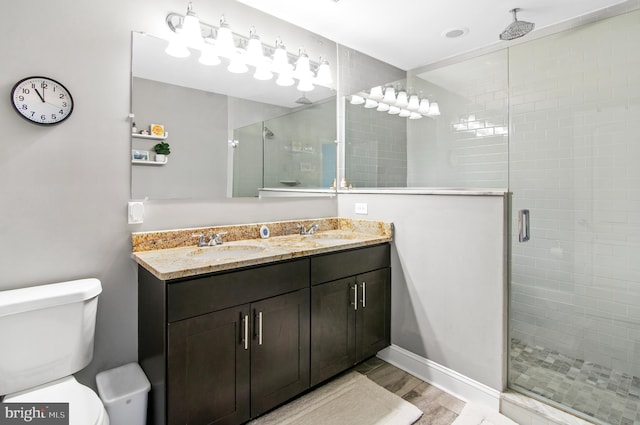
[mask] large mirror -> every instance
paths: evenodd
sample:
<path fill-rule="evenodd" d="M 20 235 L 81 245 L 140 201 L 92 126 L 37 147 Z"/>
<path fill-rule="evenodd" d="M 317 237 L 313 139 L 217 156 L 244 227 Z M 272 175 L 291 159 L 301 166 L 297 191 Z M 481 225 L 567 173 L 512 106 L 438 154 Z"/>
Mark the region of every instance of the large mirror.
<path fill-rule="evenodd" d="M 134 32 L 132 39 L 132 126 L 132 183 L 131 194 L 133 199 L 218 199 L 228 197 L 256 197 L 267 192 L 274 193 L 295 191 L 316 193 L 330 190 L 336 176 L 336 94 L 333 88 L 316 85 L 313 91 L 303 92 L 297 90 L 296 85 L 284 87 L 273 81 L 259 81 L 253 77 L 253 68 L 243 74 L 230 73 L 224 60 L 218 66 L 204 66 L 198 62 L 198 55 L 193 54 L 186 58 L 175 58 L 166 54 L 167 40 Z M 153 147 L 160 142 L 169 143 L 171 152 L 166 159 L 157 160 Z M 336 58 L 336 45 L 322 38 L 322 50 L 325 57 Z M 160 137 L 139 133 L 149 131 L 152 124 L 162 125 Z M 335 60 L 329 60 L 335 77 Z"/>
<path fill-rule="evenodd" d="M 496 52 L 437 68 L 413 71 L 405 78 L 362 90 L 345 98 L 345 176 L 348 184 L 358 188 L 507 188 L 508 170 L 508 81 L 507 50 L 501 50 Z"/>

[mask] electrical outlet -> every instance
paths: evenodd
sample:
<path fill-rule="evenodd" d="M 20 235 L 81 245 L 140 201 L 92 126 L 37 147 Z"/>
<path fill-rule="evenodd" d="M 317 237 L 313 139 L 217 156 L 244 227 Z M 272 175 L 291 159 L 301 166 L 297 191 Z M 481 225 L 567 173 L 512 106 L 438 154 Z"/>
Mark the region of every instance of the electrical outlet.
<path fill-rule="evenodd" d="M 368 205 L 365 203 L 356 203 L 355 206 L 355 213 L 358 214 L 364 214 L 364 215 L 368 214 Z"/>

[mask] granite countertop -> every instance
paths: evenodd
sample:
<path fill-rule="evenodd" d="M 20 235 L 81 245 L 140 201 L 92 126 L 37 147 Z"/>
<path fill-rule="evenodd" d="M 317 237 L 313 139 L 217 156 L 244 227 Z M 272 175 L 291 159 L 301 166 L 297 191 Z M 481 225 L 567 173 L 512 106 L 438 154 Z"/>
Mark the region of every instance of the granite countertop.
<path fill-rule="evenodd" d="M 364 220 L 355 220 L 340 218 L 324 218 L 315 220 L 290 221 L 174 230 L 170 231 L 137 233 L 132 234 L 133 259 L 160 280 L 167 280 L 261 264 L 358 247 L 383 243 L 392 241 L 392 223 Z M 202 247 L 197 246 L 198 235 L 203 234 L 224 233 L 222 245 Z M 291 234 L 298 231 L 298 226 L 303 225 L 307 228 L 313 224 L 319 224 L 319 230 L 312 235 Z M 271 237 L 263 239 L 259 237 L 259 228 L 264 224 L 270 229 Z"/>

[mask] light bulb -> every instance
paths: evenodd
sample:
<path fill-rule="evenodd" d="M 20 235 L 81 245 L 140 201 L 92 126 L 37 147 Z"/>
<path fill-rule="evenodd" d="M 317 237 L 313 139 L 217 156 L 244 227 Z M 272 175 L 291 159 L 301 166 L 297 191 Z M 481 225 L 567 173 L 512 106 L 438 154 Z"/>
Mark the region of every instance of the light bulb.
<path fill-rule="evenodd" d="M 437 102 L 431 102 L 428 114 L 426 115 L 431 116 L 439 116 L 440 114 L 440 112 L 439 107 Z"/>
<path fill-rule="evenodd" d="M 164 52 L 173 57 L 180 58 L 184 58 L 189 56 L 190 52 L 188 48 L 182 43 L 178 36 L 172 38 Z"/>
<path fill-rule="evenodd" d="M 186 15 L 183 20 L 182 27 L 179 34 L 186 46 L 190 46 L 200 48 L 203 42 L 199 18 L 196 13 L 192 10 L 192 3 L 189 2 Z"/>
<path fill-rule="evenodd" d="M 378 102 L 374 100 L 370 99 L 366 99 L 364 106 L 364 107 L 368 109 L 375 108 L 378 106 Z"/>
<path fill-rule="evenodd" d="M 407 108 L 408 109 L 412 111 L 415 111 L 419 109 L 419 101 L 418 96 L 414 94 L 409 97 L 409 100 Z"/>
<path fill-rule="evenodd" d="M 399 114 L 401 110 L 400 109 L 399 107 L 392 105 L 389 110 L 388 113 L 389 114 L 396 115 L 394 114 Z"/>
<path fill-rule="evenodd" d="M 423 118 L 422 117 L 422 115 L 416 112 L 411 112 L 409 119 L 414 120 Z"/>
<path fill-rule="evenodd" d="M 230 58 L 234 56 L 236 51 L 232 32 L 225 20 L 223 15 L 220 21 L 220 28 L 218 29 L 217 36 L 216 44 L 215 44 L 218 55 L 223 57 Z"/>
<path fill-rule="evenodd" d="M 269 65 L 265 59 L 264 57 L 263 59 L 257 66 L 255 72 L 253 76 L 255 79 L 264 81 L 269 80 L 273 78 L 273 74 L 270 70 L 270 69 Z"/>
<path fill-rule="evenodd" d="M 427 98 L 424 98 L 420 100 L 418 111 L 419 113 L 424 115 L 428 114 L 430 106 L 429 101 Z"/>
<path fill-rule="evenodd" d="M 275 72 L 280 73 L 289 69 L 290 65 L 288 61 L 288 55 L 285 47 L 282 43 L 282 41 L 278 39 L 276 42 L 276 48 L 273 55 L 272 70 Z"/>
<path fill-rule="evenodd" d="M 259 36 L 255 33 L 255 29 L 252 27 L 250 30 L 250 37 L 247 46 L 246 63 L 250 65 L 257 66 L 264 60 L 263 47 Z"/>
<path fill-rule="evenodd" d="M 317 84 L 325 86 L 330 86 L 333 82 L 330 67 L 328 61 L 322 61 L 317 71 L 316 82 Z"/>
<path fill-rule="evenodd" d="M 382 88 L 381 86 L 377 86 L 370 89 L 370 97 L 375 100 L 382 100 L 384 96 L 383 93 Z"/>
<path fill-rule="evenodd" d="M 297 87 L 297 90 L 304 92 L 312 91 L 315 87 L 312 83 L 310 78 L 303 78 L 299 80 L 299 83 Z"/>
<path fill-rule="evenodd" d="M 395 105 L 401 108 L 406 108 L 408 105 L 408 100 L 406 91 L 403 90 L 398 92 L 396 101 Z"/>
<path fill-rule="evenodd" d="M 379 103 L 377 109 L 377 111 L 384 112 L 386 112 L 390 110 L 390 105 L 383 103 Z"/>
<path fill-rule="evenodd" d="M 350 103 L 353 105 L 360 105 L 365 103 L 365 99 L 361 96 L 357 95 L 351 95 L 351 98 Z"/>
<path fill-rule="evenodd" d="M 313 74 L 310 69 L 310 62 L 307 54 L 302 50 L 297 60 L 293 75 L 295 78 L 302 79 L 306 79 L 311 78 Z"/>
<path fill-rule="evenodd" d="M 396 101 L 395 90 L 393 87 L 387 87 L 385 90 L 383 100 L 386 103 L 391 105 L 395 104 Z"/>

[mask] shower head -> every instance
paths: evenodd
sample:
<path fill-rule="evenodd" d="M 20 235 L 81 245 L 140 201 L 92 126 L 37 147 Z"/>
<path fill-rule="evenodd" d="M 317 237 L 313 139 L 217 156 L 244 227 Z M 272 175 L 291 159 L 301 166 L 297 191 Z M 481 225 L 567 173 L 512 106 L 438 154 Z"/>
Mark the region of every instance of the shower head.
<path fill-rule="evenodd" d="M 535 25 L 534 23 L 523 21 L 518 21 L 516 13 L 521 10 L 518 7 L 509 11 L 513 14 L 514 21 L 498 36 L 502 40 L 512 40 L 523 36 L 527 34 L 534 29 Z"/>
<path fill-rule="evenodd" d="M 270 139 L 274 137 L 274 134 L 268 127 L 264 126 L 263 133 L 265 138 Z"/>
<path fill-rule="evenodd" d="M 303 92 L 302 96 L 295 101 L 295 102 L 299 104 L 306 105 L 312 104 L 312 102 L 307 98 L 305 93 Z"/>

